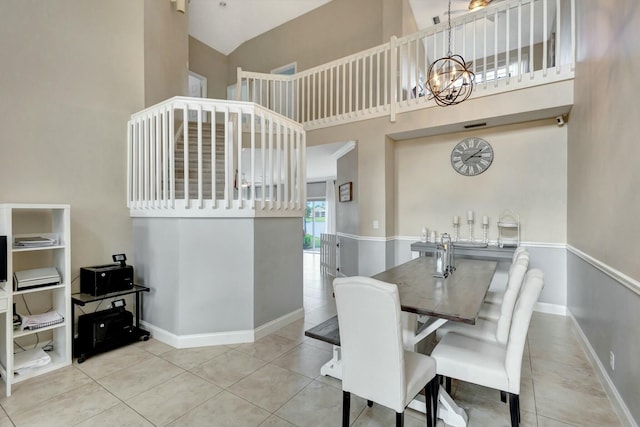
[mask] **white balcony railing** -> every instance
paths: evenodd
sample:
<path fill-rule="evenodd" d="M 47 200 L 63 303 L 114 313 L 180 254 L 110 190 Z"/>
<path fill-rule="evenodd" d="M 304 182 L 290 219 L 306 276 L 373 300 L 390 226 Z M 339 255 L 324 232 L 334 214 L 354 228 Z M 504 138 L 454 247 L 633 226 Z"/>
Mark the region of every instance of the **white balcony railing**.
<path fill-rule="evenodd" d="M 301 125 L 254 103 L 182 97 L 175 97 L 132 115 L 128 125 L 127 202 L 132 216 L 303 216 L 306 194 L 305 161 L 305 133 Z"/>
<path fill-rule="evenodd" d="M 395 114 L 436 105 L 424 84 L 429 65 L 434 60 L 447 55 L 448 47 L 447 23 L 401 38 L 392 37 L 390 42 L 347 57 L 288 76 L 250 72 L 238 69 L 236 92 L 237 99 L 255 102 L 303 124 L 307 130 L 353 121 L 388 115 L 395 122 Z M 575 0 L 506 0 L 472 13 L 453 19 L 451 49 L 453 54 L 461 54 L 470 65 L 476 76 L 476 84 L 472 98 L 570 79 L 574 77 L 576 44 L 575 33 Z"/>

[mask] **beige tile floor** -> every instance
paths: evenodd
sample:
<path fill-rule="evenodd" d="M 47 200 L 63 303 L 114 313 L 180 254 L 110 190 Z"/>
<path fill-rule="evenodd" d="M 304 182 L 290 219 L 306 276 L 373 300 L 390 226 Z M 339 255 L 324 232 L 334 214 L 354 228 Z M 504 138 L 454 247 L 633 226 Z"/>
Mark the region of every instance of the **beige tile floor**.
<path fill-rule="evenodd" d="M 11 397 L 0 399 L 0 426 L 91 426 L 235 426 L 307 426 L 340 426 L 342 394 L 339 381 L 319 375 L 320 366 L 331 357 L 330 346 L 304 336 L 304 330 L 336 314 L 330 284 L 320 277 L 316 256 L 305 254 L 304 283 L 305 317 L 254 343 L 178 350 L 153 339 L 90 358 L 84 362 L 17 384 Z M 582 348 L 572 322 L 565 317 L 535 313 L 530 327 L 522 372 L 521 406 L 523 427 L 610 426 L 622 425 Z M 509 426 L 509 406 L 500 403 L 498 391 L 453 381 L 453 398 L 468 411 L 471 426 Z M 353 426 L 394 426 L 394 412 L 378 405 L 368 409 L 362 399 L 353 398 L 351 416 Z M 425 425 L 424 416 L 409 409 L 404 421 L 407 427 Z"/>

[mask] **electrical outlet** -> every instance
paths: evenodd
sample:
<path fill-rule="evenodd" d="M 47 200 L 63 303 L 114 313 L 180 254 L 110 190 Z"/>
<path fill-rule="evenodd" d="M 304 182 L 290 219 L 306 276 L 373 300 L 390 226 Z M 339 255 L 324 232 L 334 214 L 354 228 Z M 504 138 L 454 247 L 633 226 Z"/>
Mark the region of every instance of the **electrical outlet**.
<path fill-rule="evenodd" d="M 379 221 L 377 220 L 373 220 L 373 229 L 379 229 Z"/>
<path fill-rule="evenodd" d="M 615 370 L 615 356 L 613 352 L 614 351 L 610 351 L 610 366 L 612 371 Z"/>

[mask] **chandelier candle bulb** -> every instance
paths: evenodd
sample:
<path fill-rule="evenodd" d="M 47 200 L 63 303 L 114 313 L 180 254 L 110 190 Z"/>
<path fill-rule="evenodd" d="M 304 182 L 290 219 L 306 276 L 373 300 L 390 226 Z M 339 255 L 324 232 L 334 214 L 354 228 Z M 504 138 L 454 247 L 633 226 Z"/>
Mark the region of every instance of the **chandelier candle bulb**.
<path fill-rule="evenodd" d="M 421 236 L 420 238 L 422 242 L 427 242 L 428 231 L 426 227 L 423 227 L 421 231 Z"/>
<path fill-rule="evenodd" d="M 453 225 L 459 225 L 459 223 L 460 219 L 458 215 L 454 215 L 456 216 L 453 216 Z"/>
<path fill-rule="evenodd" d="M 474 212 L 470 210 L 469 210 L 467 214 L 468 223 L 469 222 L 473 222 L 474 220 Z"/>
<path fill-rule="evenodd" d="M 482 217 L 482 224 L 486 226 L 490 225 L 489 224 L 489 220 L 488 215 L 487 217 L 486 215 Z"/>

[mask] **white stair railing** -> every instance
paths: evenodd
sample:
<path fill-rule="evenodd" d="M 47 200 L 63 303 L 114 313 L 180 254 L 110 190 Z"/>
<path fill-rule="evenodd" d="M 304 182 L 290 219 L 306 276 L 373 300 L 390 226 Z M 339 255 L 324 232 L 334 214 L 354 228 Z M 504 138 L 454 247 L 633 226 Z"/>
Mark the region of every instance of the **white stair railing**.
<path fill-rule="evenodd" d="M 127 203 L 133 216 L 303 216 L 306 198 L 305 157 L 306 146 L 305 133 L 300 124 L 253 103 L 182 97 L 175 97 L 132 115 L 128 125 Z M 189 121 L 190 115 L 196 121 Z"/>
<path fill-rule="evenodd" d="M 306 130 L 386 115 L 394 122 L 397 113 L 436 105 L 424 84 L 430 63 L 448 53 L 448 24 L 443 23 L 429 29 L 401 38 L 392 37 L 390 42 L 347 57 L 288 76 L 249 72 L 238 69 L 236 93 L 239 99 L 258 103 L 305 125 Z M 477 11 L 452 19 L 451 53 L 462 55 L 476 75 L 476 85 L 471 98 L 555 82 L 573 78 L 576 58 L 575 19 L 575 0 L 506 0 Z"/>

